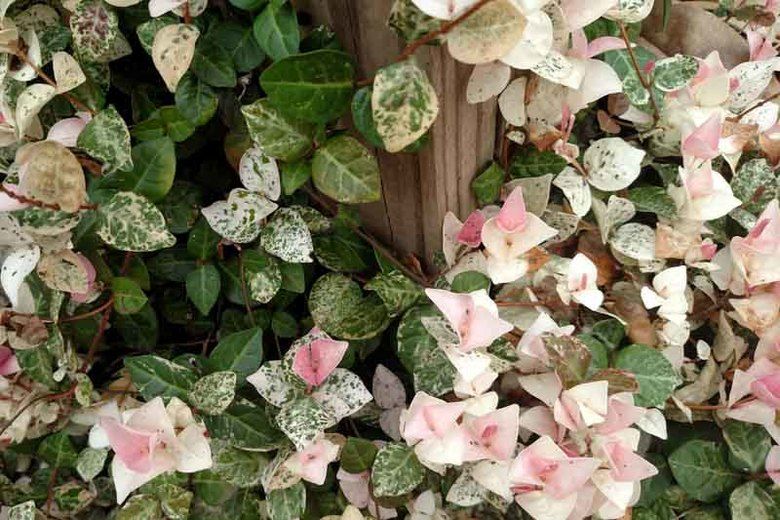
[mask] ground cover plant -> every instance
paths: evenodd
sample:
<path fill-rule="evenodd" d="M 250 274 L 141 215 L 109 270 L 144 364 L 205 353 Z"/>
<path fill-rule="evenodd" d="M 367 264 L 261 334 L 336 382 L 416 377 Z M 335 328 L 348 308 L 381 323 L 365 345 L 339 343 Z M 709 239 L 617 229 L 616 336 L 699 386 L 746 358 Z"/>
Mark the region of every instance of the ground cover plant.
<path fill-rule="evenodd" d="M 780 159 L 776 2 L 708 4 L 707 23 L 745 47 L 743 58 L 663 52 L 641 37 L 652 11 L 662 32 L 675 24 L 683 5 L 649 0 L 395 0 L 387 24 L 407 45 L 395 60 L 363 77 L 337 36 L 288 0 L 70 0 L 45 2 L 2 0 L 0 9 L 0 356 L 0 518 L 157 519 L 455 519 L 478 518 L 696 520 L 780 518 L 780 213 L 777 169 Z M 494 161 L 475 173 L 472 186 L 478 209 L 467 215 L 447 214 L 442 225 L 442 249 L 432 260 L 399 255 L 362 228 L 358 206 L 382 198 L 377 151 L 412 154 L 426 147 L 439 110 L 439 97 L 415 55 L 424 45 L 443 45 L 454 59 L 474 66 L 465 95 L 470 104 L 497 101 L 502 119 L 501 142 Z"/>

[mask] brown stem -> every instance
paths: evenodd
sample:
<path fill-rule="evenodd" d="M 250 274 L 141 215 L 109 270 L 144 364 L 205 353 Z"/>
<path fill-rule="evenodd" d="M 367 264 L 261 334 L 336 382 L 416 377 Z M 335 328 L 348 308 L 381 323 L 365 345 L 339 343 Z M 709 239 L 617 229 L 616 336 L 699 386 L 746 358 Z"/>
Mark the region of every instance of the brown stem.
<path fill-rule="evenodd" d="M 56 88 L 57 86 L 56 82 L 39 67 L 32 63 L 28 58 L 27 53 L 23 51 L 19 51 L 15 54 L 19 59 L 29 66 L 48 84 Z M 87 112 L 93 115 L 96 113 L 69 93 L 65 92 L 60 94 L 64 97 L 76 108 L 81 111 Z"/>
<path fill-rule="evenodd" d="M 111 297 L 105 302 L 96 308 L 84 313 L 72 316 L 66 317 L 60 320 L 59 319 L 60 323 L 81 321 L 82 320 L 101 313 L 111 306 L 113 303 L 113 298 Z"/>
<path fill-rule="evenodd" d="M 543 302 L 530 302 L 508 301 L 503 301 L 499 300 L 495 302 L 498 307 L 511 307 L 530 308 L 544 306 Z"/>
<path fill-rule="evenodd" d="M 107 328 L 110 317 L 112 313 L 113 308 L 110 304 L 104 310 L 96 333 L 91 342 L 88 352 L 80 369 L 81 372 L 85 373 L 89 368 L 96 354 L 98 348 Z M 114 299 L 113 295 L 108 299 L 113 305 Z"/>
<path fill-rule="evenodd" d="M 54 203 L 49 203 L 27 197 L 23 195 L 14 192 L 1 183 L 0 185 L 0 192 L 4 193 L 10 197 L 22 203 L 57 211 L 63 211 L 59 205 Z M 82 204 L 79 208 L 79 210 L 92 210 L 97 209 L 98 206 L 94 204 Z"/>
<path fill-rule="evenodd" d="M 643 87 L 647 90 L 653 111 L 653 115 L 654 123 L 657 124 L 660 118 L 660 112 L 655 99 L 651 86 L 648 82 L 642 71 L 632 48 L 630 40 L 625 26 L 623 22 L 618 22 L 622 38 L 626 45 L 626 49 L 633 67 Z"/>
<path fill-rule="evenodd" d="M 4 434 L 7 429 L 31 406 L 42 400 L 57 400 L 72 396 L 75 392 L 77 386 L 75 383 L 67 390 L 63 392 L 51 394 L 45 394 L 34 398 L 16 412 L 0 430 L 0 438 Z"/>
<path fill-rule="evenodd" d="M 183 15 L 184 23 L 187 24 L 191 24 L 192 22 L 192 17 L 190 11 L 189 1 L 185 1 L 184 5 L 183 6 Z"/>
<path fill-rule="evenodd" d="M 735 121 L 738 122 L 746 115 L 756 109 L 759 108 L 769 102 L 780 97 L 780 92 L 778 92 L 763 100 L 757 104 L 749 108 L 742 112 L 737 116 Z"/>

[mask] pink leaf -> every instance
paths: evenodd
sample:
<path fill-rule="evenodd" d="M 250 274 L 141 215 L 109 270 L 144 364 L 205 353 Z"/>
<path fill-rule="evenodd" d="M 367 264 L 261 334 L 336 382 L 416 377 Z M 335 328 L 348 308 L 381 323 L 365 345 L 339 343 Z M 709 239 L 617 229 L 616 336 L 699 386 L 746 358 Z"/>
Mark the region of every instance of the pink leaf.
<path fill-rule="evenodd" d="M 293 371 L 310 386 L 319 386 L 332 372 L 338 366 L 348 347 L 348 342 L 334 340 L 327 338 L 318 338 L 307 344 L 302 345 L 296 353 L 293 362 Z"/>
<path fill-rule="evenodd" d="M 147 473 L 153 468 L 153 452 L 157 442 L 157 433 L 144 432 L 133 429 L 112 418 L 102 418 L 100 424 L 107 434 L 111 446 L 119 460 L 130 470 L 137 473 Z"/>
<path fill-rule="evenodd" d="M 626 48 L 626 44 L 621 38 L 605 36 L 594 39 L 588 44 L 587 49 L 586 57 L 590 58 L 611 50 L 617 50 Z"/>
<path fill-rule="evenodd" d="M 0 346 L 0 376 L 6 376 L 18 372 L 20 369 L 17 359 L 12 349 L 5 346 Z"/>
<path fill-rule="evenodd" d="M 719 155 L 718 145 L 721 134 L 722 123 L 718 113 L 714 113 L 711 117 L 706 120 L 702 125 L 696 128 L 682 140 L 682 154 L 687 157 L 691 156 L 704 160 L 709 160 L 713 159 Z"/>
<path fill-rule="evenodd" d="M 499 228 L 503 231 L 509 233 L 522 230 L 525 225 L 527 219 L 527 215 L 521 186 L 517 186 L 510 194 L 505 201 L 503 206 L 496 217 L 496 221 Z"/>
<path fill-rule="evenodd" d="M 481 230 L 486 220 L 484 214 L 479 210 L 475 210 L 467 218 L 457 236 L 458 242 L 473 247 L 478 247 L 481 242 Z"/>
<path fill-rule="evenodd" d="M 657 474 L 658 470 L 655 466 L 635 453 L 620 442 L 612 442 L 603 447 L 608 458 L 611 469 L 611 474 L 614 480 L 624 482 L 633 482 L 645 479 Z"/>

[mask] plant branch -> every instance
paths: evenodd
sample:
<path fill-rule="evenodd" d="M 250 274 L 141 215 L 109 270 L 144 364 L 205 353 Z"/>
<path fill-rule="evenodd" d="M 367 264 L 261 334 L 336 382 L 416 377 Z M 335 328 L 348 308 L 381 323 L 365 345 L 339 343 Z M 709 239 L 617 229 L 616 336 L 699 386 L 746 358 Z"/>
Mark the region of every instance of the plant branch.
<path fill-rule="evenodd" d="M 22 195 L 11 190 L 6 186 L 0 183 L 0 192 L 1 192 L 22 203 L 57 211 L 63 211 L 58 204 L 45 202 Z M 79 210 L 92 210 L 97 209 L 98 206 L 94 204 L 82 204 L 79 208 Z"/>
<path fill-rule="evenodd" d="M 769 97 L 738 114 L 735 120 L 736 122 L 740 122 L 742 118 L 754 110 L 759 108 L 764 105 L 780 97 L 780 92 L 777 92 Z"/>
<path fill-rule="evenodd" d="M 56 88 L 57 86 L 56 82 L 39 67 L 32 63 L 25 52 L 20 50 L 16 54 L 17 58 L 32 68 L 36 73 L 40 77 L 51 86 Z M 87 112 L 94 116 L 95 112 L 78 99 L 77 99 L 68 92 L 59 93 L 64 97 L 76 108 L 81 111 Z"/>
<path fill-rule="evenodd" d="M 660 112 L 653 93 L 651 85 L 649 84 L 640 67 L 638 61 L 631 45 L 627 30 L 623 22 L 618 22 L 622 38 L 626 45 L 626 49 L 633 67 L 642 85 L 648 91 L 651 107 L 652 105 L 654 123 L 657 124 L 660 119 Z"/>

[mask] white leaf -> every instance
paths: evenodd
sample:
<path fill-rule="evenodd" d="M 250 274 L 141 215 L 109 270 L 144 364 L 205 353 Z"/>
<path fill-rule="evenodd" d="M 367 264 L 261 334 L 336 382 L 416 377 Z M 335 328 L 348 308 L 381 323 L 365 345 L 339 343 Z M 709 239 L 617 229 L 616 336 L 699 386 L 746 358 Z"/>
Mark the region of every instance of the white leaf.
<path fill-rule="evenodd" d="M 129 7 L 137 4 L 141 2 L 141 0 L 106 0 L 106 3 L 115 7 L 119 7 L 121 8 L 125 7 Z"/>
<path fill-rule="evenodd" d="M 33 123 L 37 115 L 46 103 L 52 99 L 56 93 L 55 87 L 42 83 L 37 83 L 28 86 L 19 96 L 17 100 L 15 116 L 17 137 L 22 138 Z"/>
<path fill-rule="evenodd" d="M 488 63 L 476 65 L 473 70 L 468 83 L 466 91 L 467 102 L 471 104 L 481 103 L 488 100 L 502 92 L 507 85 L 510 79 L 511 71 L 510 67 L 502 63 L 496 62 L 490 62 Z"/>
<path fill-rule="evenodd" d="M 629 200 L 613 195 L 609 199 L 606 205 L 600 200 L 596 199 L 593 200 L 592 209 L 599 227 L 603 244 L 607 244 L 609 235 L 614 227 L 629 221 L 636 214 L 635 205 Z"/>
<path fill-rule="evenodd" d="M 526 25 L 521 39 L 508 53 L 501 57 L 501 61 L 517 69 L 529 69 L 543 61 L 553 46 L 554 37 L 553 24 L 548 14 L 541 11 L 536 11 L 526 15 Z"/>
<path fill-rule="evenodd" d="M 240 188 L 231 191 L 227 201 L 218 201 L 201 210 L 212 229 L 225 238 L 237 243 L 245 243 L 253 241 L 260 233 L 261 229 L 260 222 L 277 208 L 276 204 L 257 194 Z"/>
<path fill-rule="evenodd" d="M 573 167 L 568 166 L 554 179 L 553 184 L 562 190 L 570 204 L 573 212 L 579 217 L 585 216 L 591 208 L 592 198 L 590 188 L 585 180 Z"/>
<path fill-rule="evenodd" d="M 306 223 L 296 210 L 288 208 L 281 208 L 274 215 L 271 221 L 267 223 L 261 232 L 261 246 L 269 253 L 287 262 L 294 263 L 308 263 L 312 262 L 313 243 L 311 234 Z"/>
<path fill-rule="evenodd" d="M 738 85 L 731 92 L 728 100 L 729 108 L 732 112 L 737 113 L 743 110 L 765 90 L 772 78 L 775 70 L 777 70 L 780 58 L 773 58 L 767 60 L 743 62 L 732 69 L 729 73 L 729 78 Z"/>
<path fill-rule="evenodd" d="M 432 17 L 447 20 L 454 18 L 477 1 L 475 0 L 412 0 L 413 4 L 424 13 Z"/>
<path fill-rule="evenodd" d="M 524 76 L 512 81 L 509 85 L 498 98 L 498 104 L 502 115 L 507 122 L 515 126 L 524 126 L 526 122 L 525 103 L 525 99 L 527 80 Z"/>
<path fill-rule="evenodd" d="M 26 60 L 18 70 L 11 71 L 7 72 L 10 77 L 18 81 L 25 82 L 34 79 L 37 75 L 36 68 L 40 68 L 43 64 L 42 63 L 41 49 L 39 40 L 34 30 L 30 29 L 23 32 L 21 35 L 23 41 L 26 46 Z"/>
<path fill-rule="evenodd" d="M 255 146 L 248 149 L 241 158 L 239 165 L 239 176 L 243 185 L 249 190 L 260 194 L 272 200 L 277 200 L 281 193 L 281 186 L 279 170 L 276 160 L 264 154 L 259 147 Z"/>
<path fill-rule="evenodd" d="M 584 153 L 584 166 L 588 174 L 588 182 L 596 188 L 603 191 L 616 191 L 626 188 L 639 176 L 642 162 L 645 155 L 644 151 L 633 147 L 620 138 L 604 138 L 594 142 Z"/>
<path fill-rule="evenodd" d="M 512 49 L 522 37 L 525 24 L 525 19 L 519 10 L 511 0 L 494 0 L 482 7 L 475 13 L 460 23 L 449 33 L 447 41 L 449 51 L 453 58 L 461 62 L 474 64 L 490 62 L 499 59 Z"/>
<path fill-rule="evenodd" d="M 356 412 L 366 404 L 372 400 L 372 395 L 364 385 L 358 376 L 346 369 L 336 368 L 330 375 L 311 395 L 336 422 Z"/>
<path fill-rule="evenodd" d="M 85 81 L 86 77 L 79 64 L 71 55 L 66 52 L 59 51 L 53 54 L 52 58 L 55 82 L 57 83 L 56 92 L 60 94 L 71 90 L 77 87 Z"/>
<path fill-rule="evenodd" d="M 7 256 L 0 270 L 0 283 L 2 287 L 13 307 L 17 307 L 19 290 L 27 275 L 31 273 L 35 268 L 40 258 L 40 248 L 36 245 L 31 244 L 14 250 Z"/>
<path fill-rule="evenodd" d="M 164 27 L 155 34 L 151 52 L 154 64 L 170 92 L 175 92 L 177 84 L 189 67 L 194 55 L 196 41 L 199 35 L 199 31 L 195 26 L 187 24 L 172 24 Z"/>
<path fill-rule="evenodd" d="M 649 261 L 654 259 L 655 255 L 655 233 L 653 229 L 643 224 L 634 223 L 630 223 L 619 227 L 610 243 L 614 250 L 627 257 L 639 261 Z"/>
<path fill-rule="evenodd" d="M 585 73 L 585 68 L 580 60 L 572 60 L 556 51 L 551 51 L 542 61 L 534 65 L 531 70 L 538 75 L 547 80 L 575 89 L 579 88 L 583 80 Z"/>

